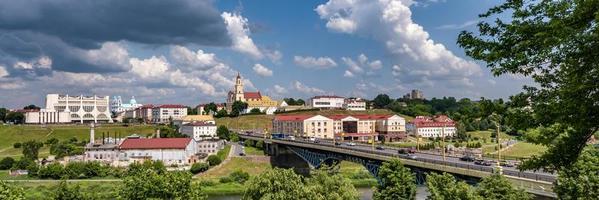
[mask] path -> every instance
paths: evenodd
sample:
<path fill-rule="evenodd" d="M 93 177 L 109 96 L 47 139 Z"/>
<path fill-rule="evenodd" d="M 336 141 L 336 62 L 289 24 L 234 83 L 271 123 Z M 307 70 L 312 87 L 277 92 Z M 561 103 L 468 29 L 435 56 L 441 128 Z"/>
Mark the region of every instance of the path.
<path fill-rule="evenodd" d="M 231 143 L 231 148 L 228 155 L 227 156 L 219 165 L 209 168 L 207 171 L 194 175 L 193 178 L 196 178 L 201 176 L 201 175 L 211 171 L 214 170 L 221 168 L 224 164 L 228 163 L 238 150 L 236 149 L 239 148 L 240 148 L 238 143 Z"/>

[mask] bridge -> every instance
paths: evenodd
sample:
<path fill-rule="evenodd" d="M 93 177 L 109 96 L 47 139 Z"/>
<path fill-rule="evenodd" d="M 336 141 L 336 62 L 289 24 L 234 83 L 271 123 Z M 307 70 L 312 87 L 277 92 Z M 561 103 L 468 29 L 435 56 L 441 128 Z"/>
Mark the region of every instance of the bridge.
<path fill-rule="evenodd" d="M 425 180 L 426 173 L 433 172 L 441 173 L 446 172 L 468 182 L 478 182 L 481 178 L 489 176 L 495 171 L 494 166 L 486 166 L 476 165 L 470 162 L 462 161 L 458 158 L 454 157 L 447 157 L 444 159 L 439 155 L 420 153 L 416 153 L 412 157 L 399 154 L 396 149 L 372 149 L 372 147 L 367 145 L 357 145 L 353 146 L 343 145 L 336 145 L 329 141 L 322 140 L 316 143 L 307 140 L 297 139 L 293 140 L 283 139 L 274 139 L 266 138 L 261 135 L 249 135 L 239 134 L 239 137 L 243 140 L 263 141 L 265 146 L 265 152 L 271 156 L 271 163 L 275 166 L 285 168 L 293 168 L 297 172 L 307 174 L 310 169 L 317 168 L 324 164 L 330 165 L 343 160 L 358 163 L 362 165 L 372 174 L 377 178 L 378 170 L 383 162 L 395 159 L 400 159 L 405 166 L 410 168 L 416 175 L 416 179 L 418 183 L 422 184 Z M 530 193 L 539 197 L 556 198 L 556 195 L 552 192 L 553 183 L 556 179 L 556 175 L 542 172 L 525 171 L 521 171 L 513 167 L 503 167 L 503 175 L 515 185 L 526 190 Z"/>

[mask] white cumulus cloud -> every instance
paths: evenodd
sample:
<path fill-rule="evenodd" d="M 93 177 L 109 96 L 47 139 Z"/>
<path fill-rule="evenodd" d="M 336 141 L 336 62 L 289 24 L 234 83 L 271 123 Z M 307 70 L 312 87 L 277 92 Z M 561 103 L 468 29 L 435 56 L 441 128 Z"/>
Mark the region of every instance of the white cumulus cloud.
<path fill-rule="evenodd" d="M 169 64 L 167 60 L 163 56 L 159 57 L 153 56 L 148 59 L 143 59 L 133 58 L 129 61 L 132 67 L 130 71 L 142 78 L 148 78 L 163 77 L 164 73 L 169 69 Z"/>
<path fill-rule="evenodd" d="M 293 84 L 293 88 L 297 91 L 307 94 L 313 95 L 318 94 L 323 94 L 326 92 L 323 90 L 318 88 L 312 87 L 307 86 L 302 83 L 298 81 L 295 81 Z"/>
<path fill-rule="evenodd" d="M 249 36 L 250 32 L 248 24 L 248 19 L 244 17 L 237 13 L 222 12 L 221 16 L 225 22 L 228 33 L 232 40 L 232 49 L 242 53 L 247 54 L 257 59 L 261 59 L 264 55 L 262 53 Z"/>
<path fill-rule="evenodd" d="M 326 69 L 331 68 L 337 66 L 337 64 L 332 58 L 328 57 L 317 57 L 319 58 L 308 56 L 305 57 L 301 56 L 294 56 L 294 62 L 295 64 L 305 68 L 318 69 Z"/>
<path fill-rule="evenodd" d="M 264 77 L 268 77 L 273 75 L 273 71 L 269 69 L 261 64 L 255 64 L 253 68 L 252 68 L 255 73 L 259 75 Z"/>
<path fill-rule="evenodd" d="M 218 64 L 215 54 L 211 53 L 206 53 L 200 49 L 194 52 L 185 47 L 177 45 L 171 48 L 171 55 L 174 62 L 185 67 L 191 69 L 189 70 L 207 69 L 211 68 Z"/>
<path fill-rule="evenodd" d="M 0 78 L 9 76 L 10 75 L 9 73 L 4 66 L 0 66 Z"/>

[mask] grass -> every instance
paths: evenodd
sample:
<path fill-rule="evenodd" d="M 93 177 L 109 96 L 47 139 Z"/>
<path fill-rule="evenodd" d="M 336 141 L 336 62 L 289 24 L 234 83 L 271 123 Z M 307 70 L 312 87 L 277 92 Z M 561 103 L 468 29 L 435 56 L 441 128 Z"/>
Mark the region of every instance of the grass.
<path fill-rule="evenodd" d="M 220 167 L 212 170 L 207 171 L 207 172 L 200 175 L 200 179 L 218 181 L 218 179 L 222 177 L 227 176 L 231 173 L 237 170 L 241 170 L 246 172 L 253 176 L 257 175 L 270 168 L 270 162 L 267 160 L 262 160 L 246 157 L 232 157 L 230 161 L 224 164 Z"/>
<path fill-rule="evenodd" d="M 67 140 L 73 138 L 73 137 L 80 141 L 83 140 L 89 140 L 89 127 L 82 125 L 60 125 L 43 127 L 38 125 L 29 125 L 25 126 L 15 125 L 11 125 L 7 126 L 0 126 L 0 153 L 0 158 L 7 157 L 13 157 L 18 158 L 22 156 L 21 151 L 23 150 L 13 148 L 13 144 L 18 142 L 22 143 L 31 140 L 35 140 L 43 142 L 51 138 L 55 138 L 61 140 Z M 96 128 L 96 139 L 101 138 L 102 133 L 111 133 L 109 134 L 119 133 L 123 136 L 133 134 L 145 135 L 154 133 L 154 126 L 133 126 L 127 127 L 111 125 L 102 125 Z M 49 155 L 49 147 L 44 146 L 44 147 L 40 149 L 40 156 L 45 157 Z"/>
<path fill-rule="evenodd" d="M 217 154 L 217 156 L 222 160 L 220 161 L 224 161 L 227 157 L 230 151 L 231 147 L 231 145 L 226 145 L 223 149 L 218 151 Z"/>
<path fill-rule="evenodd" d="M 246 147 L 244 148 L 246 155 L 259 156 L 263 156 L 265 155 L 263 150 L 258 149 L 254 147 Z"/>
<path fill-rule="evenodd" d="M 88 194 L 93 195 L 94 199 L 116 199 L 120 187 L 120 183 L 112 182 L 109 183 L 105 182 L 83 181 L 79 181 L 76 183 L 70 183 L 72 184 L 76 184 L 80 186 L 80 191 Z M 9 183 L 23 188 L 25 192 L 25 199 L 40 200 L 53 199 L 53 194 L 55 189 L 59 182 L 57 181 L 53 181 L 49 182 L 19 182 Z"/>
<path fill-rule="evenodd" d="M 492 133 L 491 129 L 486 131 L 473 131 L 467 132 L 471 137 L 472 139 L 476 138 L 480 138 L 481 140 L 486 139 L 487 143 L 491 143 L 491 139 L 495 139 L 491 137 Z M 500 133 L 501 140 L 512 139 L 514 138 L 514 136 L 508 135 L 503 132 Z"/>
<path fill-rule="evenodd" d="M 524 158 L 528 158 L 534 155 L 539 155 L 543 153 L 547 148 L 545 146 L 524 142 L 518 142 L 508 149 L 505 150 L 501 152 L 502 157 L 503 156 L 507 156 Z"/>

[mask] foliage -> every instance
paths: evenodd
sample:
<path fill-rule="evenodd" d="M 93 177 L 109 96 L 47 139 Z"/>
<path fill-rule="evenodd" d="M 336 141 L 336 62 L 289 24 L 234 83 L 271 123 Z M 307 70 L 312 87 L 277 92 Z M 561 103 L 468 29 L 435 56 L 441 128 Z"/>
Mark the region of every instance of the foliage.
<path fill-rule="evenodd" d="M 39 150 L 42 146 L 43 148 L 43 143 L 35 141 L 36 140 L 31 140 L 22 144 L 22 152 L 24 157 L 30 159 L 35 160 L 38 158 Z"/>
<path fill-rule="evenodd" d="M 387 94 L 378 94 L 373 100 L 373 104 L 374 108 L 386 108 L 386 106 L 393 102 Z"/>
<path fill-rule="evenodd" d="M 162 161 L 153 161 L 149 160 L 142 163 L 137 163 L 137 162 L 130 164 L 127 173 L 130 177 L 130 175 L 142 173 L 143 171 L 148 169 L 151 170 L 155 171 L 158 173 L 163 173 L 166 171 L 166 167 Z"/>
<path fill-rule="evenodd" d="M 24 200 L 25 198 L 25 194 L 23 189 L 19 187 L 15 186 L 12 185 L 0 180 L 0 199 L 7 200 Z"/>
<path fill-rule="evenodd" d="M 9 112 L 6 115 L 4 120 L 7 122 L 13 122 L 15 124 L 20 124 L 24 123 L 24 118 L 25 120 L 24 114 L 20 112 Z"/>
<path fill-rule="evenodd" d="M 51 145 L 56 144 L 60 141 L 56 138 L 50 138 L 46 140 L 44 144 L 47 145 Z"/>
<path fill-rule="evenodd" d="M 296 105 L 300 106 L 305 105 L 305 101 L 303 99 L 299 99 L 295 100 L 294 98 L 284 98 L 283 101 L 285 101 L 288 105 L 293 106 L 291 105 Z"/>
<path fill-rule="evenodd" d="M 207 160 L 210 166 L 215 166 L 221 163 L 223 161 L 216 155 L 212 155 L 208 156 Z"/>
<path fill-rule="evenodd" d="M 4 108 L 0 108 L 0 122 L 4 122 L 5 120 L 5 118 L 8 112 L 9 112 L 8 109 Z"/>
<path fill-rule="evenodd" d="M 236 117 L 239 116 L 246 108 L 247 110 L 248 105 L 247 103 L 240 101 L 234 101 L 231 108 L 231 113 L 228 115 L 232 117 Z"/>
<path fill-rule="evenodd" d="M 264 147 L 264 141 L 260 140 L 261 141 L 257 141 L 254 146 L 258 149 L 262 150 Z"/>
<path fill-rule="evenodd" d="M 170 126 L 162 126 L 158 129 L 160 129 L 160 137 L 163 138 L 180 138 L 187 137 L 187 136 L 178 132 L 176 126 L 172 125 L 168 125 Z M 171 122 L 172 124 L 172 121 Z"/>
<path fill-rule="evenodd" d="M 532 199 L 532 195 L 524 191 L 526 190 L 515 188 L 504 176 L 496 174 L 491 175 L 491 176 L 483 178 L 477 187 L 477 194 L 484 199 L 493 200 L 523 200 Z"/>
<path fill-rule="evenodd" d="M 79 155 L 83 154 L 83 148 L 78 147 L 71 141 L 61 141 L 63 142 L 58 142 L 50 145 L 50 154 L 57 156 L 55 157 L 57 158 L 61 158 L 66 156 Z"/>
<path fill-rule="evenodd" d="M 249 146 L 250 147 L 255 146 L 255 141 L 253 140 L 245 140 L 244 142 L 244 146 Z"/>
<path fill-rule="evenodd" d="M 262 114 L 261 110 L 258 108 L 252 108 L 249 113 L 250 114 Z"/>
<path fill-rule="evenodd" d="M 558 195 L 559 199 L 569 200 L 584 199 L 595 199 L 599 198 L 599 149 L 595 148 L 586 148 L 576 162 L 568 168 L 564 167 L 558 171 L 558 178 L 553 191 Z"/>
<path fill-rule="evenodd" d="M 12 168 L 15 169 L 27 169 L 27 167 L 31 165 L 34 161 L 28 158 L 23 157 L 20 159 L 15 163 L 14 163 Z"/>
<path fill-rule="evenodd" d="M 348 200 L 355 200 L 359 199 L 359 193 L 351 183 L 351 182 L 338 174 L 331 174 L 325 169 L 323 170 L 316 170 L 307 181 L 306 185 L 313 194 L 315 199 Z"/>
<path fill-rule="evenodd" d="M 71 186 L 64 180 L 62 180 L 57 187 L 53 195 L 53 199 L 58 200 L 76 200 L 87 199 L 84 194 L 80 192 L 80 188 L 79 185 Z"/>
<path fill-rule="evenodd" d="M 218 111 L 215 115 L 216 118 L 220 118 L 228 116 L 228 114 L 226 110 L 224 109 L 222 109 Z"/>
<path fill-rule="evenodd" d="M 35 105 L 31 104 L 31 105 L 26 106 L 22 109 L 29 110 L 40 110 L 41 108 Z"/>
<path fill-rule="evenodd" d="M 276 200 L 299 199 L 307 199 L 309 191 L 308 189 L 304 187 L 303 178 L 299 175 L 295 174 L 292 169 L 282 169 L 277 168 L 268 170 L 257 176 L 251 178 L 246 184 L 246 189 L 242 199 L 247 200 Z"/>
<path fill-rule="evenodd" d="M 52 163 L 40 168 L 38 174 L 39 177 L 42 178 L 60 179 L 64 174 L 64 167 L 59 163 Z"/>
<path fill-rule="evenodd" d="M 230 138 L 230 133 L 229 129 L 225 126 L 224 125 L 220 125 L 217 129 L 217 136 L 221 139 L 229 140 Z"/>
<path fill-rule="evenodd" d="M 373 194 L 373 199 L 378 200 L 411 200 L 415 199 L 416 191 L 415 176 L 408 168 L 404 167 L 399 159 L 395 159 L 383 163 L 379 170 L 378 175 L 381 180 L 381 184 L 377 185 Z"/>
<path fill-rule="evenodd" d="M 22 143 L 18 142 L 17 142 L 13 144 L 13 148 L 21 148 L 22 147 Z"/>
<path fill-rule="evenodd" d="M 188 106 L 186 106 L 187 108 L 187 115 L 196 115 L 198 114 L 197 110 L 192 108 Z"/>
<path fill-rule="evenodd" d="M 195 174 L 207 171 L 209 169 L 210 165 L 207 163 L 201 163 L 197 162 L 199 163 L 195 163 L 191 166 L 190 171 L 191 173 Z"/>
<path fill-rule="evenodd" d="M 136 171 L 132 172 L 123 178 L 123 187 L 120 192 L 120 196 L 125 199 L 135 200 L 150 199 L 188 199 L 193 200 L 206 199 L 207 197 L 203 193 L 200 185 L 191 181 L 192 176 L 189 172 L 177 171 L 170 172 L 166 171 L 158 171 L 151 165 L 140 165 Z"/>
<path fill-rule="evenodd" d="M 427 175 L 427 179 L 426 183 L 428 190 L 430 194 L 427 198 L 429 200 L 482 200 L 482 197 L 478 196 L 472 188 L 472 187 L 462 181 L 458 181 L 451 175 L 447 173 L 439 174 L 433 173 Z"/>
<path fill-rule="evenodd" d="M 233 172 L 228 176 L 234 181 L 242 184 L 246 182 L 250 177 L 249 173 L 239 170 L 237 170 Z"/>
<path fill-rule="evenodd" d="M 233 142 L 237 142 L 239 141 L 239 137 L 237 133 L 235 132 L 231 132 L 230 135 L 230 141 Z"/>
<path fill-rule="evenodd" d="M 210 102 L 210 103 L 204 106 L 203 110 L 204 114 L 217 113 L 217 106 L 214 102 Z"/>
<path fill-rule="evenodd" d="M 3 158 L 0 162 L 0 170 L 6 170 L 11 169 L 15 162 L 15 160 L 11 157 L 7 157 Z"/>
<path fill-rule="evenodd" d="M 490 18 L 494 21 L 481 20 L 478 26 L 478 34 L 464 31 L 459 35 L 458 44 L 465 49 L 467 55 L 475 59 L 484 61 L 495 75 L 516 74 L 532 77 L 536 84 L 525 87 L 526 102 L 519 109 L 530 113 L 534 121 L 528 123 L 533 127 L 540 126 L 550 128 L 545 130 L 543 140 L 535 142 L 547 145 L 548 149 L 543 155 L 527 160 L 521 168 L 534 169 L 544 168 L 550 170 L 555 170 L 572 165 L 585 147 L 587 141 L 599 128 L 597 121 L 599 117 L 599 93 L 597 93 L 597 77 L 599 77 L 599 52 L 596 51 L 599 38 L 597 22 L 597 1 L 534 1 L 512 0 L 503 3 L 480 15 L 481 18 Z M 506 15 L 511 16 L 506 22 Z"/>

